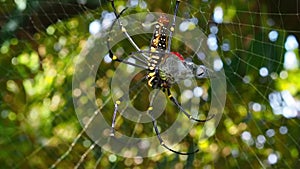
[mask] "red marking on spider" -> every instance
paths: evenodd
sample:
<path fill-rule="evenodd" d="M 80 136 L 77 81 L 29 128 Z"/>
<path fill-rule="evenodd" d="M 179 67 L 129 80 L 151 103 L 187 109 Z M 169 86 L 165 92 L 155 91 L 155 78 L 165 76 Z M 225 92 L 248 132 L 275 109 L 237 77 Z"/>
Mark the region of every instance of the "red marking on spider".
<path fill-rule="evenodd" d="M 182 61 L 184 60 L 183 56 L 179 53 L 177 52 L 170 52 L 175 55 Z"/>

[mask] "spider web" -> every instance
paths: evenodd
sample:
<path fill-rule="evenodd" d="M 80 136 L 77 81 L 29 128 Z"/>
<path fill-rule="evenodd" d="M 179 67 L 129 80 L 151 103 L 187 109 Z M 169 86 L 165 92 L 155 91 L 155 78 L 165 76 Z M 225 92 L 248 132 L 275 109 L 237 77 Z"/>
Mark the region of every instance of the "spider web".
<path fill-rule="evenodd" d="M 2 0 L 0 14 L 1 66 L 0 70 L 1 76 L 1 136 L 0 140 L 1 150 L 1 163 L 4 167 L 27 168 L 144 168 L 144 166 L 164 168 L 168 167 L 189 168 L 299 168 L 299 115 L 300 109 L 299 84 L 299 38 L 300 34 L 299 1 L 295 0 L 288 3 L 279 0 L 270 2 L 260 0 L 252 2 L 242 1 L 231 1 L 221 2 L 205 0 L 201 1 L 185 1 L 180 4 L 178 16 L 186 18 L 186 22 L 182 23 L 177 31 L 187 31 L 196 25 L 208 36 L 207 44 L 211 50 L 216 50 L 222 59 L 222 63 L 215 63 L 225 69 L 227 88 L 227 101 L 222 119 L 214 134 L 209 140 L 199 141 L 196 136 L 202 128 L 201 124 L 194 127 L 178 148 L 189 149 L 195 141 L 201 152 L 190 156 L 179 156 L 171 153 L 161 154 L 154 158 L 123 158 L 105 151 L 85 133 L 97 114 L 89 118 L 83 127 L 79 123 L 74 110 L 72 97 L 80 95 L 80 91 L 72 90 L 72 79 L 74 71 L 74 64 L 89 41 L 89 37 L 111 22 L 112 9 L 106 1 L 65 1 L 61 0 L 45 1 L 8 1 Z M 112 118 L 113 106 L 109 85 L 117 64 L 103 63 L 97 73 L 96 85 L 97 103 L 104 113 L 108 124 Z M 174 1 L 115 1 L 119 11 L 126 6 L 132 7 L 125 14 L 154 11 L 172 13 L 175 5 Z M 119 131 L 127 135 L 142 137 L 155 135 L 150 123 L 142 127 L 128 120 L 118 118 Z M 177 108 L 168 103 L 167 110 L 157 121 L 163 131 L 174 122 L 173 114 L 177 114 Z M 209 109 L 209 80 L 200 83 L 203 91 L 201 106 L 202 111 Z M 127 41 L 122 41 L 112 49 L 125 55 L 134 50 Z M 135 36 L 134 38 L 139 46 L 149 45 L 151 35 Z M 185 56 L 193 56 L 184 48 L 180 48 L 181 44 L 174 39 L 173 50 Z M 149 92 L 146 87 L 142 92 L 138 89 L 131 92 L 131 98 L 143 98 L 139 95 Z M 146 109 L 149 102 L 138 99 L 133 104 L 140 109 Z M 95 68 L 91 65 L 86 64 L 91 71 Z M 180 95 L 175 88 L 175 95 Z"/>

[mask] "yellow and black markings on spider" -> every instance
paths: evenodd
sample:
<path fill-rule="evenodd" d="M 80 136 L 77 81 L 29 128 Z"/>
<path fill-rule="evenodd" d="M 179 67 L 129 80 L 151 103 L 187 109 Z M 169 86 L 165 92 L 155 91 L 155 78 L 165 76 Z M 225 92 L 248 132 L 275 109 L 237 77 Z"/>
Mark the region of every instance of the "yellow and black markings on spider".
<path fill-rule="evenodd" d="M 149 70 L 154 72 L 147 73 L 149 78 L 148 81 L 148 85 L 151 87 L 156 87 L 158 86 L 153 86 L 154 80 L 158 78 L 164 81 L 165 79 L 166 81 L 165 76 L 160 76 L 164 74 L 160 71 L 158 72 L 154 69 L 159 65 L 166 55 L 161 53 L 166 53 L 167 43 L 167 34 L 166 36 L 167 31 L 167 27 L 169 23 L 169 20 L 166 15 L 162 14 L 159 18 L 157 23 L 155 24 L 154 29 L 153 35 L 150 46 L 150 52 L 151 50 L 150 56 L 148 60 L 148 64 Z M 164 86 L 163 85 L 163 83 L 157 85 L 160 87 Z"/>
<path fill-rule="evenodd" d="M 112 61 L 113 59 L 114 61 L 118 59 L 119 58 L 115 55 L 113 55 L 112 57 Z"/>
<path fill-rule="evenodd" d="M 118 14 L 114 4 L 114 0 L 110 0 L 116 19 L 113 23 L 110 30 L 112 30 L 114 24 L 118 24 L 120 28 L 120 31 L 124 34 L 131 44 L 137 51 L 137 53 L 141 53 L 142 59 L 132 54 L 131 57 L 143 64 L 143 65 L 130 62 L 117 57 L 118 56 L 114 55 L 109 44 L 111 40 L 109 37 L 107 40 L 107 46 L 109 50 L 109 55 L 112 60 L 120 62 L 137 67 L 143 68 L 148 71 L 146 75 L 143 80 L 146 80 L 148 85 L 149 86 L 155 89 L 162 89 L 163 92 L 167 92 L 168 97 L 179 109 L 182 112 L 190 119 L 199 122 L 204 122 L 209 120 L 213 117 L 207 119 L 201 120 L 194 118 L 190 114 L 186 112 L 183 108 L 178 102 L 176 98 L 172 95 L 170 90 L 171 86 L 171 80 L 169 76 L 165 72 L 160 69 L 160 65 L 164 60 L 172 54 L 170 50 L 171 46 L 172 36 L 175 30 L 175 22 L 179 6 L 180 0 L 176 0 L 174 12 L 170 26 L 169 23 L 170 21 L 166 14 L 162 14 L 154 25 L 153 35 L 150 42 L 150 51 L 142 51 L 133 40 L 127 32 L 126 29 L 119 20 L 120 17 L 126 8 Z M 191 152 L 182 152 L 176 151 L 167 146 L 163 140 L 158 129 L 157 122 L 151 112 L 155 108 L 152 101 L 151 101 L 147 111 L 152 119 L 153 126 L 155 130 L 156 135 L 161 145 L 165 148 L 175 153 L 183 155 L 187 155 L 195 153 L 199 151 L 199 148 Z M 115 128 L 116 115 L 120 104 L 123 97 L 115 102 L 115 106 L 111 128 L 111 136 L 114 136 Z M 141 83 L 137 83 L 136 86 L 137 86 Z M 156 95 L 152 98 L 155 99 Z"/>

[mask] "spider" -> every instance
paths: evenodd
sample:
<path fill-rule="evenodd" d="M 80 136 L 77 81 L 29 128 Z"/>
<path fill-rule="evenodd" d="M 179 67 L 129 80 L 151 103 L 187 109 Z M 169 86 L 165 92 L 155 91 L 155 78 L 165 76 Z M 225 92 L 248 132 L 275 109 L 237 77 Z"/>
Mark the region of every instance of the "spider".
<path fill-rule="evenodd" d="M 170 51 L 173 34 L 175 30 L 175 23 L 179 5 L 181 0 L 176 0 L 176 2 L 173 17 L 170 24 L 170 21 L 164 13 L 158 18 L 157 22 L 154 26 L 154 30 L 150 44 L 150 49 L 147 51 L 142 51 L 129 35 L 119 19 L 122 14 L 127 8 L 123 9 L 119 14 L 115 7 L 114 0 L 110 0 L 116 18 L 111 27 L 112 28 L 116 22 L 118 24 L 122 32 L 137 51 L 130 57 L 132 57 L 141 63 L 141 64 L 134 63 L 117 57 L 112 51 L 109 36 L 107 40 L 107 45 L 109 52 L 109 56 L 113 61 L 120 62 L 147 70 L 147 74 L 142 81 L 147 81 L 148 86 L 154 89 L 159 89 L 166 93 L 168 97 L 179 109 L 186 116 L 191 120 L 198 122 L 205 122 L 213 118 L 214 115 L 206 119 L 201 120 L 195 118 L 184 110 L 184 109 L 174 96 L 171 93 L 170 89 L 174 83 L 192 76 L 199 79 L 208 77 L 208 69 L 202 65 L 197 65 L 192 62 L 187 62 L 179 53 Z M 151 100 L 147 112 L 151 117 L 155 133 L 160 143 L 160 145 L 172 152 L 183 155 L 187 155 L 195 153 L 199 151 L 199 149 L 189 152 L 182 152 L 174 150 L 165 144 L 158 129 L 156 120 L 153 115 L 152 110 L 153 110 L 152 103 L 157 93 L 156 93 Z M 122 97 L 115 102 L 114 112 L 113 116 L 110 136 L 115 136 L 115 128 L 116 116 Z M 139 55 L 145 58 L 136 57 L 134 54 L 141 54 Z M 174 64 L 176 65 L 176 69 L 174 69 Z"/>

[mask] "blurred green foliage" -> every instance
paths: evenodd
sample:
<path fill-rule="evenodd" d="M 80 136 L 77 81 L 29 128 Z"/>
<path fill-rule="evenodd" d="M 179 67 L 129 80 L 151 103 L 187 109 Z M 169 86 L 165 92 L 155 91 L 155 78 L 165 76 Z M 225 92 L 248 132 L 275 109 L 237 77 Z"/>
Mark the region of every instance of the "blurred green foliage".
<path fill-rule="evenodd" d="M 277 22 L 272 26 L 267 24 L 269 17 L 274 17 L 275 22 L 282 15 L 289 14 L 276 12 L 270 2 L 262 1 L 245 2 L 240 0 L 227 2 L 187 0 L 179 8 L 180 17 L 197 17 L 199 21 L 198 26 L 208 35 L 214 7 L 218 5 L 224 9 L 224 24 L 219 25 L 218 41 L 222 42 L 227 40 L 230 44 L 230 51 L 219 51 L 227 77 L 228 94 L 224 114 L 214 136 L 208 140 L 202 141 L 194 140 L 201 130 L 202 124 L 196 126 L 182 143 L 187 150 L 195 141 L 202 152 L 189 156 L 180 156 L 170 153 L 165 153 L 153 158 L 135 159 L 124 158 L 102 151 L 100 147 L 92 147 L 93 141 L 88 138 L 78 120 L 73 106 L 72 93 L 72 80 L 75 62 L 90 36 L 89 31 L 89 24 L 100 17 L 104 10 L 113 11 L 104 0 L 99 8 L 95 10 L 70 1 L 54 1 L 44 2 L 36 1 L 27 3 L 29 10 L 18 12 L 16 2 L 1 0 L 4 8 L 0 9 L 1 43 L 0 54 L 0 90 L 1 94 L 0 107 L 0 163 L 2 168 L 48 168 L 58 161 L 57 168 L 72 168 L 78 164 L 80 168 L 147 168 L 276 168 L 299 168 L 299 139 L 300 134 L 298 118 L 287 119 L 280 115 L 274 115 L 267 96 L 270 92 L 288 90 L 296 100 L 300 100 L 299 69 L 287 70 L 289 77 L 272 79 L 271 77 L 263 78 L 259 75 L 259 70 L 262 66 L 266 66 L 270 72 L 279 74 L 284 70 L 283 66 L 284 46 L 286 36 L 293 31 L 299 40 L 299 29 L 291 26 L 295 22 L 299 24 L 299 20 L 284 20 Z M 97 75 L 96 81 L 103 85 L 96 91 L 98 98 L 97 102 L 101 105 L 109 96 L 101 94 L 109 91 L 110 78 L 117 63 L 105 64 Z M 146 1 L 148 10 L 140 9 L 132 9 L 129 13 L 144 11 L 162 11 L 171 13 L 175 2 L 157 1 Z M 174 121 L 176 109 L 169 101 L 168 110 L 159 120 L 164 131 Z M 118 123 L 119 130 L 130 134 L 135 125 L 130 120 L 122 119 Z M 138 137 L 155 136 L 151 124 L 143 126 L 137 133 Z M 271 29 L 279 31 L 279 39 L 275 42 L 268 42 L 268 34 Z M 262 148 L 257 148 L 255 143 L 258 135 L 265 135 L 266 142 Z M 113 103 L 109 102 L 105 108 L 107 121 L 111 120 L 113 109 Z M 246 143 L 241 136 L 244 131 L 250 131 L 254 144 Z M 66 11 L 47 10 L 44 14 L 40 7 L 52 7 L 61 4 Z M 268 156 L 273 153 L 277 155 L 279 161 L 275 164 L 268 164 Z M 14 20 L 18 23 L 16 30 L 8 30 L 9 23 Z M 134 104 L 143 110 L 148 103 L 140 100 Z M 259 111 L 254 111 L 250 106 L 255 103 L 259 103 L 263 108 Z M 274 137 L 268 137 L 265 132 L 272 128 L 276 131 Z M 285 126 L 289 129 L 287 134 L 279 134 L 280 126 Z M 132 48 L 126 41 L 118 44 L 128 49 Z M 63 20 L 54 17 L 62 13 L 66 16 Z M 125 5 L 126 1 L 116 1 L 117 6 Z M 48 20 L 49 24 L 42 25 L 42 19 Z M 250 79 L 250 83 L 244 83 L 245 76 Z M 294 50 L 299 61 L 299 49 Z M 288 30 L 284 29 L 285 24 L 289 26 Z M 231 65 L 226 64 L 230 58 Z M 297 10 L 291 14 L 299 14 Z M 42 15 L 39 21 L 37 15 Z M 24 17 L 30 15 L 29 20 Z M 92 4 L 96 2 L 87 1 Z"/>

